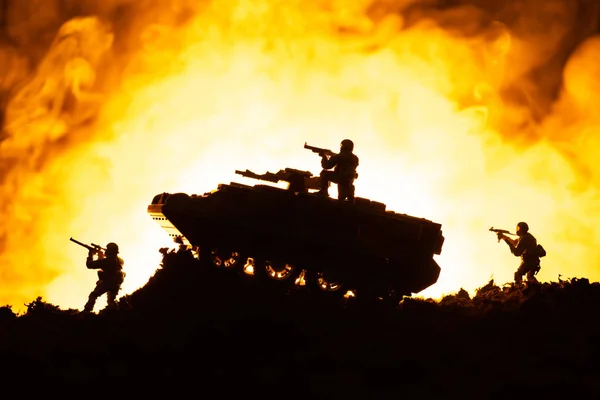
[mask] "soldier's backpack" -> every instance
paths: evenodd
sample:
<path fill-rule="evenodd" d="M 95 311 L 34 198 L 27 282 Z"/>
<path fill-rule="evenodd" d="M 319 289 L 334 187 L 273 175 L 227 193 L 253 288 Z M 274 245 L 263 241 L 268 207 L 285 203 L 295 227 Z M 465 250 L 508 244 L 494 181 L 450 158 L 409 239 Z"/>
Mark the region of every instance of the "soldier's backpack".
<path fill-rule="evenodd" d="M 537 248 L 538 257 L 541 257 L 539 258 L 546 256 L 546 251 L 542 246 L 541 244 L 538 244 L 536 250 Z"/>

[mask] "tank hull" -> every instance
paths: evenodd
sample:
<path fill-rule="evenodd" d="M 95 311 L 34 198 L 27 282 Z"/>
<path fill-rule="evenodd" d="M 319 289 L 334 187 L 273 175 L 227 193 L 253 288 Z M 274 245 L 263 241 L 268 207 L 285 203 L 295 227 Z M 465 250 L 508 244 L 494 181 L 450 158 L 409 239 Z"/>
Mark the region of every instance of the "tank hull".
<path fill-rule="evenodd" d="M 384 204 L 357 197 L 355 204 L 306 193 L 295 193 L 276 187 L 263 185 L 249 186 L 233 183 L 229 185 L 220 184 L 217 190 L 200 196 L 181 193 L 156 195 L 147 212 L 174 238 L 201 249 L 226 249 L 258 261 L 273 260 L 306 272 L 311 276 L 318 274 L 330 281 L 343 282 L 345 287 L 366 291 L 375 288 L 380 292 L 393 292 L 406 295 L 419 292 L 435 283 L 439 277 L 440 269 L 433 259 L 433 254 L 440 254 L 444 239 L 441 230 L 441 225 L 431 221 L 385 210 Z"/>

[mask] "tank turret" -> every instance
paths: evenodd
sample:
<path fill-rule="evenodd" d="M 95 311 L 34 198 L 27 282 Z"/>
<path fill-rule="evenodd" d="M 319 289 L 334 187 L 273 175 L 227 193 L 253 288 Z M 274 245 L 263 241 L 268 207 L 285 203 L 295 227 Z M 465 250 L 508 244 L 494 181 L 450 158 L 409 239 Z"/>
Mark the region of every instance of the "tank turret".
<path fill-rule="evenodd" d="M 175 241 L 199 249 L 200 259 L 211 267 L 230 270 L 269 285 L 275 284 L 290 291 L 301 290 L 345 294 L 350 290 L 360 298 L 380 298 L 396 300 L 421 291 L 437 282 L 441 270 L 432 256 L 440 254 L 444 240 L 440 224 L 429 220 L 387 210 L 384 203 L 360 197 L 351 202 L 316 195 L 311 190 L 319 190 L 319 177 L 313 177 L 312 172 L 286 168 L 274 173 L 257 174 L 251 171 L 236 171 L 238 175 L 272 183 L 289 182 L 286 189 L 271 185 L 259 184 L 252 186 L 239 183 L 219 184 L 216 190 L 200 195 L 181 193 L 162 193 L 155 196 L 148 208 L 148 212 Z"/>

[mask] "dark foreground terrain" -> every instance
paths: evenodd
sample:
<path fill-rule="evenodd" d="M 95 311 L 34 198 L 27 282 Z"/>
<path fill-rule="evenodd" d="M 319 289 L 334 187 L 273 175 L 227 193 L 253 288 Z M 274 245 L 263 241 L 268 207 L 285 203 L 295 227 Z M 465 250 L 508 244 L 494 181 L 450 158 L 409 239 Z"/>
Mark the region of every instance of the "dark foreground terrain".
<path fill-rule="evenodd" d="M 473 299 L 464 290 L 440 301 L 405 299 L 397 307 L 326 298 L 302 291 L 288 295 L 257 286 L 252 280 L 228 276 L 224 271 L 205 268 L 187 252 L 164 252 L 163 264 L 144 287 L 120 300 L 120 308 L 87 315 L 74 310 L 64 310 L 37 298 L 23 315 L 15 315 L 10 306 L 0 307 L 0 385 L 7 393 L 56 392 L 86 397 L 106 393 L 118 398 L 127 391 L 157 397 L 167 388 L 173 396 L 181 391 L 187 397 L 231 398 L 235 395 L 288 398 L 513 398 L 566 398 L 583 395 L 599 398 L 600 392 L 600 324 L 598 316 L 600 284 L 577 279 L 526 287 L 496 286 L 491 282 L 480 289 Z"/>

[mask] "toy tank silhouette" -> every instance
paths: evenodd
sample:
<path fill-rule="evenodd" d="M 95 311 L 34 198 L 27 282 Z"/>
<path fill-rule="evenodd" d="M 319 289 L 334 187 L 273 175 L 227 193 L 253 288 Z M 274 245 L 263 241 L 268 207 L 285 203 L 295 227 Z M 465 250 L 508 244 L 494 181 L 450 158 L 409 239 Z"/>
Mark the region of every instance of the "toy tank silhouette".
<path fill-rule="evenodd" d="M 217 190 L 201 195 L 190 195 L 183 193 L 163 193 L 155 196 L 147 211 L 176 242 L 198 249 L 200 259 L 214 267 L 250 275 L 259 282 L 292 290 L 306 290 L 316 293 L 328 293 L 355 294 L 357 298 L 397 298 L 419 292 L 438 281 L 440 269 L 433 258 L 433 254 L 440 254 L 444 240 L 440 224 L 428 220 L 390 211 L 382 203 L 359 197 L 351 202 L 320 196 L 310 191 L 319 189 L 319 176 L 313 177 L 310 172 L 287 168 L 275 173 L 256 174 L 248 170 L 235 172 L 243 176 L 275 183 L 281 181 L 289 183 L 287 189 L 270 185 L 259 184 L 252 186 L 239 183 L 219 184 Z"/>

